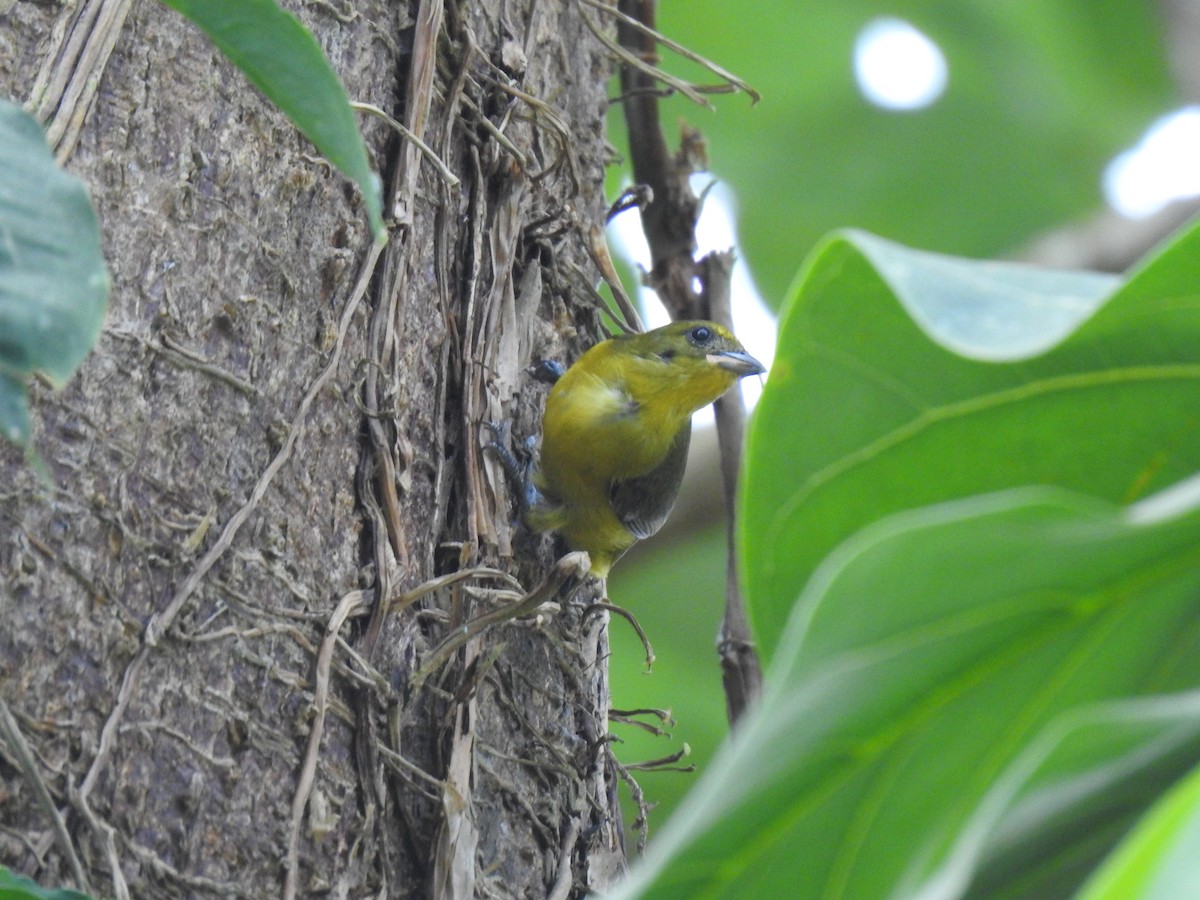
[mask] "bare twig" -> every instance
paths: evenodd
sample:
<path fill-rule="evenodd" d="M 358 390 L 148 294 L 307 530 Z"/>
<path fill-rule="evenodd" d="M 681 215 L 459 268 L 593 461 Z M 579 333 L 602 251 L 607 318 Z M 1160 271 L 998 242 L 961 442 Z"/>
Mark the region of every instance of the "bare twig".
<path fill-rule="evenodd" d="M 638 856 L 642 856 L 645 852 L 648 838 L 648 821 L 650 806 L 640 785 L 629 770 L 610 754 L 609 762 L 615 770 L 619 778 L 629 787 L 632 799 L 637 807 L 638 813 L 633 824 L 638 836 L 636 846 Z"/>
<path fill-rule="evenodd" d="M 644 328 L 636 308 L 624 290 L 608 250 L 603 231 L 599 226 L 593 226 L 587 230 L 587 244 L 590 256 L 609 285 L 618 308 L 624 317 L 624 324 L 627 330 L 642 332 Z"/>
<path fill-rule="evenodd" d="M 583 291 L 590 299 L 596 311 L 609 317 L 623 333 L 632 333 L 644 330 L 640 321 L 640 317 L 635 316 L 631 319 L 614 316 L 603 295 L 593 286 L 590 273 L 586 271 L 572 259 L 565 264 L 565 270 L 576 276 L 579 285 Z M 614 297 L 618 296 L 614 291 Z"/>
<path fill-rule="evenodd" d="M 637 52 L 625 39 L 625 32 L 645 33 L 632 28 L 627 22 L 634 17 L 624 13 L 620 28 L 621 38 L 619 43 L 614 41 L 585 14 L 581 12 L 581 17 L 596 38 L 622 62 L 623 70 L 633 70 L 639 73 L 650 86 L 659 81 L 666 84 L 699 105 L 712 110 L 712 105 L 702 96 L 702 92 L 689 82 L 672 75 L 649 62 L 653 55 Z M 653 38 L 648 38 L 649 44 L 653 47 Z M 653 33 L 653 29 L 647 29 L 648 33 Z"/>
<path fill-rule="evenodd" d="M 109 874 L 113 883 L 113 894 L 116 900 L 130 900 L 130 895 L 116 848 L 116 831 L 113 826 L 99 817 L 92 809 L 85 796 L 80 792 L 76 792 L 68 780 L 68 790 L 71 802 L 81 814 L 88 826 L 99 841 L 110 870 Z"/>
<path fill-rule="evenodd" d="M 687 773 L 695 771 L 695 765 L 677 766 L 679 762 L 690 754 L 690 746 L 685 743 L 681 749 L 667 756 L 628 765 L 625 767 L 631 771 L 670 771 Z"/>
<path fill-rule="evenodd" d="M 660 123 L 658 98 L 653 92 L 655 77 L 635 67 L 624 66 L 620 72 L 634 181 L 649 188 L 651 199 L 642 210 L 642 222 L 651 253 L 650 284 L 674 318 L 694 318 L 698 295 L 694 287 L 696 242 L 695 229 L 699 206 L 688 182 L 696 152 L 671 156 Z M 644 58 L 653 57 L 655 50 L 653 39 L 643 32 L 621 22 L 619 29 L 620 42 L 632 53 Z M 621 0 L 621 11 L 653 28 L 654 0 Z"/>
<path fill-rule="evenodd" d="M 750 85 L 714 62 L 684 46 L 632 16 L 601 0 L 580 0 L 585 4 L 612 16 L 622 23 L 656 43 L 668 48 L 675 53 L 709 70 L 726 84 L 711 87 L 707 86 L 691 85 L 698 93 L 740 91 L 747 93 L 755 104 L 761 100 L 761 95 Z"/>
<path fill-rule="evenodd" d="M 349 104 L 354 109 L 378 117 L 409 141 L 413 143 L 431 163 L 447 186 L 452 187 L 459 185 L 461 181 L 449 168 L 439 155 L 419 137 L 397 120 L 374 104 L 353 101 Z"/>
<path fill-rule="evenodd" d="M 387 612 L 397 612 L 407 607 L 417 600 L 435 591 L 451 587 L 465 580 L 473 578 L 494 578 L 506 582 L 516 590 L 523 590 L 519 582 L 509 573 L 502 570 L 481 566 L 461 569 L 426 581 L 388 602 L 385 608 Z"/>
<path fill-rule="evenodd" d="M 736 539 L 734 514 L 746 418 L 745 408 L 740 390 L 735 389 L 718 400 L 714 406 L 721 457 L 722 484 L 727 510 L 727 558 L 726 603 L 718 638 L 718 652 L 722 669 L 728 720 L 733 724 L 762 693 L 762 672 L 740 588 L 736 562 Z M 731 302 L 730 279 L 734 258 L 733 252 L 708 254 L 701 262 L 702 280 L 706 287 L 704 297 L 707 306 L 704 317 L 729 326 L 731 322 Z"/>
<path fill-rule="evenodd" d="M 522 101 L 533 110 L 539 121 L 543 122 L 558 136 L 563 152 L 566 157 L 570 176 L 574 190 L 578 192 L 580 183 L 578 173 L 578 165 L 575 160 L 572 148 L 575 139 L 569 127 L 560 114 L 544 101 L 499 78 L 492 78 L 488 81 L 499 89 Z"/>
<path fill-rule="evenodd" d="M 476 617 L 455 630 L 436 647 L 422 667 L 413 678 L 413 684 L 417 688 L 454 653 L 474 637 L 493 625 L 529 614 L 548 601 L 553 599 L 566 581 L 573 576 L 582 577 L 591 568 L 586 552 L 570 552 L 559 559 L 543 581 L 514 604 Z"/>
<path fill-rule="evenodd" d="M 647 708 L 630 710 L 614 709 L 609 710 L 610 721 L 616 721 L 628 726 L 637 728 L 655 737 L 670 738 L 672 734 L 661 727 L 651 722 L 642 720 L 639 716 L 650 716 L 656 718 L 663 725 L 675 725 L 670 710 Z"/>
<path fill-rule="evenodd" d="M 462 103 L 476 113 L 478 117 L 477 121 L 479 125 L 489 132 L 492 137 L 505 151 L 509 153 L 522 169 L 528 169 L 529 165 L 527 156 L 485 115 L 474 100 L 464 93 L 461 98 Z"/>
<path fill-rule="evenodd" d="M 595 611 L 605 611 L 619 615 L 627 621 L 635 631 L 642 643 L 645 653 L 645 660 L 647 672 L 651 670 L 656 657 L 647 635 L 637 619 L 629 610 L 608 602 L 600 602 L 590 605 L 585 612 L 585 617 Z"/>
<path fill-rule="evenodd" d="M 187 348 L 163 331 L 159 336 L 161 348 L 151 341 L 144 341 L 145 345 L 150 349 L 161 354 L 182 366 L 207 374 L 231 386 L 247 396 L 256 396 L 259 390 L 248 381 L 208 361 L 197 353 Z"/>
<path fill-rule="evenodd" d="M 606 217 L 606 223 L 610 223 L 617 215 L 630 209 L 636 208 L 641 212 L 653 199 L 652 192 L 647 185 L 634 185 L 625 189 L 611 205 Z"/>

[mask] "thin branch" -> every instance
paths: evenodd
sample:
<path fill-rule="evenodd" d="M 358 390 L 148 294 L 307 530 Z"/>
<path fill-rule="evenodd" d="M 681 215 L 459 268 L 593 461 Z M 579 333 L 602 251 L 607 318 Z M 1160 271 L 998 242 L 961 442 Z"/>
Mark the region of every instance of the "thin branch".
<path fill-rule="evenodd" d="M 594 611 L 605 611 L 616 614 L 625 619 L 633 628 L 643 645 L 645 656 L 646 672 L 650 672 L 656 657 L 647 635 L 637 618 L 629 610 L 608 602 L 602 601 L 593 604 L 585 610 L 585 618 Z"/>
<path fill-rule="evenodd" d="M 685 131 L 680 152 L 672 157 L 661 128 L 658 98 L 651 89 L 655 86 L 643 67 L 623 67 L 621 76 L 635 182 L 648 186 L 652 198 L 642 211 L 643 227 L 651 250 L 652 264 L 649 282 L 674 318 L 706 318 L 731 328 L 730 274 L 734 259 L 732 253 L 710 254 L 697 264 L 695 230 L 701 204 L 691 189 L 689 177 L 702 161 L 704 142 L 697 132 Z M 749 630 L 748 619 L 738 585 L 734 547 L 734 518 L 736 487 L 746 418 L 739 390 L 732 391 L 716 403 L 724 491 L 728 516 L 728 550 L 726 608 L 720 631 L 720 646 L 729 720 L 735 722 L 761 691 L 761 669 Z M 620 40 L 630 53 L 646 60 L 655 56 L 654 0 L 621 0 Z"/>
<path fill-rule="evenodd" d="M 636 851 L 639 857 L 644 855 L 648 839 L 650 805 L 647 801 L 643 790 L 629 769 L 618 761 L 615 756 L 610 753 L 608 759 L 621 781 L 625 783 L 630 790 L 632 798 L 638 810 L 633 826 L 637 833 Z"/>
<path fill-rule="evenodd" d="M 597 225 L 587 229 L 587 246 L 591 257 L 609 286 L 616 304 L 624 319 L 623 326 L 626 330 L 640 332 L 645 330 L 636 308 L 624 290 L 608 250 L 603 230 Z"/>
<path fill-rule="evenodd" d="M 715 414 L 721 457 L 722 484 L 728 516 L 726 522 L 727 542 L 726 603 L 718 638 L 718 652 L 721 664 L 728 720 L 732 725 L 762 693 L 762 670 L 753 639 L 738 576 L 736 561 L 736 532 L 734 514 L 746 420 L 746 413 L 740 388 L 736 387 L 715 403 Z M 701 261 L 702 279 L 706 287 L 704 296 L 707 306 L 704 317 L 729 326 L 731 322 L 731 296 L 730 283 L 734 256 L 732 252 L 710 254 Z"/>
<path fill-rule="evenodd" d="M 1129 219 L 1112 210 L 1103 210 L 1077 222 L 1058 227 L 1035 238 L 1012 254 L 1012 258 L 1037 265 L 1068 269 L 1085 269 L 1119 273 L 1124 272 L 1169 236 L 1200 215 L 1200 199 L 1177 200 L 1146 219 Z"/>
<path fill-rule="evenodd" d="M 615 42 L 585 14 L 581 12 L 581 18 L 592 33 L 605 47 L 619 59 L 624 70 L 629 69 L 636 70 L 650 83 L 661 82 L 669 86 L 704 108 L 713 109 L 712 104 L 708 102 L 694 85 L 663 70 L 645 60 L 652 58 L 648 53 L 644 55 L 630 50 L 623 37 L 619 42 Z M 622 24 L 622 31 L 629 27 Z"/>
<path fill-rule="evenodd" d="M 761 95 L 749 84 L 722 67 L 619 9 L 601 0 L 580 0 L 585 4 L 609 15 L 658 44 L 662 45 L 682 57 L 701 66 L 711 72 L 727 84 L 713 87 L 691 85 L 698 92 L 723 93 L 738 90 L 748 94 L 754 104 L 761 100 Z"/>
<path fill-rule="evenodd" d="M 370 114 L 379 118 L 417 147 L 437 170 L 444 183 L 451 188 L 460 184 L 460 180 L 449 168 L 439 155 L 420 138 L 396 119 L 374 104 L 351 101 L 350 106 L 356 110 Z"/>

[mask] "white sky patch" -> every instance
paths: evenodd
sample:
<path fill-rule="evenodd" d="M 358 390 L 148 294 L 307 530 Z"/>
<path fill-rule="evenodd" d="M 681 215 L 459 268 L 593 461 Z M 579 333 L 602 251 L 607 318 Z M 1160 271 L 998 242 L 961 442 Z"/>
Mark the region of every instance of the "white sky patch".
<path fill-rule="evenodd" d="M 731 299 L 735 333 L 746 349 L 769 369 L 773 358 L 776 336 L 775 318 L 763 302 L 744 259 L 739 252 L 733 271 Z M 738 248 L 731 192 L 719 182 L 707 192 L 697 226 L 697 259 L 709 252 Z M 631 211 L 618 215 L 609 228 L 617 252 L 637 267 L 647 271 L 650 266 L 650 254 L 638 215 Z M 669 323 L 669 316 L 653 292 L 640 287 L 638 298 L 646 328 L 651 329 Z M 761 394 L 763 381 L 759 376 L 742 379 L 741 385 L 748 408 L 752 408 Z M 711 175 L 699 174 L 692 177 L 693 190 L 700 194 L 713 180 Z M 711 424 L 713 416 L 710 406 L 694 416 L 697 425 Z"/>
<path fill-rule="evenodd" d="M 912 110 L 930 106 L 945 92 L 948 79 L 948 67 L 942 51 L 932 40 L 909 23 L 897 18 L 886 17 L 872 20 L 865 25 L 856 38 L 854 52 L 854 70 L 859 90 L 870 103 L 889 110 Z"/>
<path fill-rule="evenodd" d="M 1114 158 L 1104 172 L 1102 184 L 1107 201 L 1119 213 L 1130 218 L 1143 218 L 1154 214 L 1173 201 L 1200 195 L 1200 106 L 1192 105 L 1181 109 L 1158 120 L 1149 128 L 1136 146 Z"/>

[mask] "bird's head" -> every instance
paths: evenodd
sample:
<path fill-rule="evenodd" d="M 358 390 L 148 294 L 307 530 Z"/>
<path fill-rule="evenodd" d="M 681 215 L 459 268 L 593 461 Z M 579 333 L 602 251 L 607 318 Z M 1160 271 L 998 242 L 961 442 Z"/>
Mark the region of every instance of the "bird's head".
<path fill-rule="evenodd" d="M 764 373 L 765 369 L 728 330 L 713 322 L 692 320 L 676 322 L 645 333 L 620 336 L 612 340 L 612 352 L 618 361 L 623 359 L 633 394 L 640 400 L 654 396 L 670 398 L 673 404 L 688 414 L 714 401 L 742 377 Z"/>

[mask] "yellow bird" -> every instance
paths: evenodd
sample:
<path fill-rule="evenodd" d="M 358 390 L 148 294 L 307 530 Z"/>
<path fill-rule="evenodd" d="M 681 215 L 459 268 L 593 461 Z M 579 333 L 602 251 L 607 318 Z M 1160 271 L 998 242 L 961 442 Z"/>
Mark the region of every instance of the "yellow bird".
<path fill-rule="evenodd" d="M 763 373 L 766 369 L 722 326 L 707 321 L 681 321 L 644 333 L 617 336 L 593 346 L 557 380 L 548 397 L 543 418 L 540 459 L 526 475 L 522 517 L 532 530 L 558 532 L 572 549 L 589 552 L 592 574 L 604 579 L 615 561 L 636 542 L 655 533 L 664 523 L 673 505 L 683 476 L 690 438 L 692 413 L 716 400 L 744 376 Z M 492 444 L 511 476 L 519 480 L 518 468 L 507 448 Z"/>

